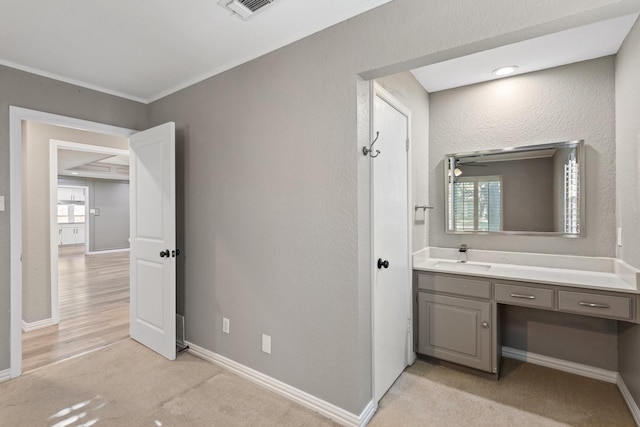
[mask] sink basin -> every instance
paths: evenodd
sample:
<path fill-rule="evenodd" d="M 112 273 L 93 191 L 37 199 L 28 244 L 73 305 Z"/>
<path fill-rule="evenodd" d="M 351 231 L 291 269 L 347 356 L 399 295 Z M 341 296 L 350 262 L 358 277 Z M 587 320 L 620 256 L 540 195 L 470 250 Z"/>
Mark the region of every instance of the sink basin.
<path fill-rule="evenodd" d="M 444 270 L 456 271 L 465 272 L 484 272 L 488 271 L 491 267 L 491 265 L 486 264 L 466 263 L 450 261 L 440 261 L 435 264 L 434 268 L 441 268 Z"/>

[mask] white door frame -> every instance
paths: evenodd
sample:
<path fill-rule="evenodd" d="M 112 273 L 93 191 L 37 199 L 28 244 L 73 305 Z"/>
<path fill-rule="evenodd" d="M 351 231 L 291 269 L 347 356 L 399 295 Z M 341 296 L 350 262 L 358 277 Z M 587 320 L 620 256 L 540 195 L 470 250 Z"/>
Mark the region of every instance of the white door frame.
<path fill-rule="evenodd" d="M 58 264 L 59 260 L 57 238 L 58 227 L 57 220 L 57 201 L 58 179 L 58 149 L 65 149 L 77 151 L 114 155 L 128 155 L 130 150 L 119 149 L 108 147 L 50 139 L 49 175 L 50 193 L 50 268 L 51 276 L 50 280 L 51 286 L 51 318 L 53 324 L 59 324 L 58 277 Z M 85 186 L 71 186 L 86 189 L 85 204 L 85 253 L 89 253 L 90 236 L 89 229 L 89 220 L 90 214 L 87 208 L 89 204 L 89 189 Z"/>
<path fill-rule="evenodd" d="M 409 140 L 407 155 L 407 220 L 408 241 L 407 254 L 409 267 L 407 288 L 408 302 L 408 329 L 407 334 L 413 334 L 413 319 L 411 294 L 412 288 L 412 273 L 411 269 L 412 263 L 412 199 L 413 195 L 411 177 L 412 177 L 411 160 L 412 145 L 411 140 L 411 111 L 407 108 L 375 81 L 371 81 L 370 88 L 369 122 L 370 130 L 370 135 L 374 135 L 374 101 L 376 96 L 381 97 L 393 107 L 407 117 L 407 133 Z M 376 393 L 375 382 L 375 369 L 376 365 L 375 350 L 375 304 L 374 279 L 377 267 L 374 261 L 374 245 L 375 233 L 374 202 L 373 167 L 370 167 L 370 200 L 371 228 L 370 232 L 371 238 L 371 285 L 371 320 L 372 384 L 372 398 L 376 408 L 378 404 L 375 400 Z M 406 352 L 407 356 L 406 365 L 411 364 L 416 358 L 413 348 L 413 340 L 411 336 L 407 341 L 407 347 Z M 375 159 L 370 158 L 370 162 L 375 162 Z"/>
<path fill-rule="evenodd" d="M 10 279 L 11 283 L 10 300 L 11 315 L 10 338 L 10 367 L 11 379 L 20 376 L 22 372 L 22 344 L 21 340 L 22 330 L 22 192 L 22 121 L 29 121 L 124 137 L 128 137 L 138 131 L 80 119 L 12 106 L 10 106 L 10 196 L 9 200 L 10 220 Z"/>

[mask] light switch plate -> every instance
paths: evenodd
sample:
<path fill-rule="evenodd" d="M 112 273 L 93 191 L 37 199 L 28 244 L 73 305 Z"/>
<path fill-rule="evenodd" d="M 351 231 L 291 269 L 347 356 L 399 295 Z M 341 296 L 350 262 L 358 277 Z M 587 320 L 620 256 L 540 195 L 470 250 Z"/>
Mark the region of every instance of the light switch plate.
<path fill-rule="evenodd" d="M 617 242 L 617 246 L 622 247 L 622 227 L 618 227 L 617 230 L 617 234 L 616 238 Z"/>
<path fill-rule="evenodd" d="M 262 351 L 268 354 L 271 354 L 271 336 L 263 334 L 262 337 Z"/>
<path fill-rule="evenodd" d="M 4 196 L 0 196 L 0 211 L 5 211 L 5 198 Z"/>

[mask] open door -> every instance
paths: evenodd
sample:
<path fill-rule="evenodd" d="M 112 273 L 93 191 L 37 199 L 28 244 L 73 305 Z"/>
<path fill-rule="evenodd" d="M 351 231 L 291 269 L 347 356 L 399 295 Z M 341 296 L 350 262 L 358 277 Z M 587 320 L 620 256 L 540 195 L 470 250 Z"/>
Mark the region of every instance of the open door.
<path fill-rule="evenodd" d="M 176 298 L 176 257 L 179 253 L 176 248 L 175 205 L 175 124 L 171 122 L 135 134 L 130 137 L 130 233 L 131 237 L 130 270 L 130 333 L 132 338 L 170 360 L 174 360 L 176 356 L 176 328 L 175 324 Z"/>

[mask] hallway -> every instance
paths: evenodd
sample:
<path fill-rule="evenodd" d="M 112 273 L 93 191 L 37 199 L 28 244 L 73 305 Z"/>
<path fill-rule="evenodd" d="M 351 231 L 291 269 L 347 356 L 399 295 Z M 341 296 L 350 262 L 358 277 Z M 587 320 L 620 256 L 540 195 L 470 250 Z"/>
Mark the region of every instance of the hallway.
<path fill-rule="evenodd" d="M 40 329 L 23 334 L 23 373 L 43 366 L 100 348 L 129 337 L 129 251 L 84 256 L 84 244 L 59 247 L 59 288 L 60 324 Z"/>

